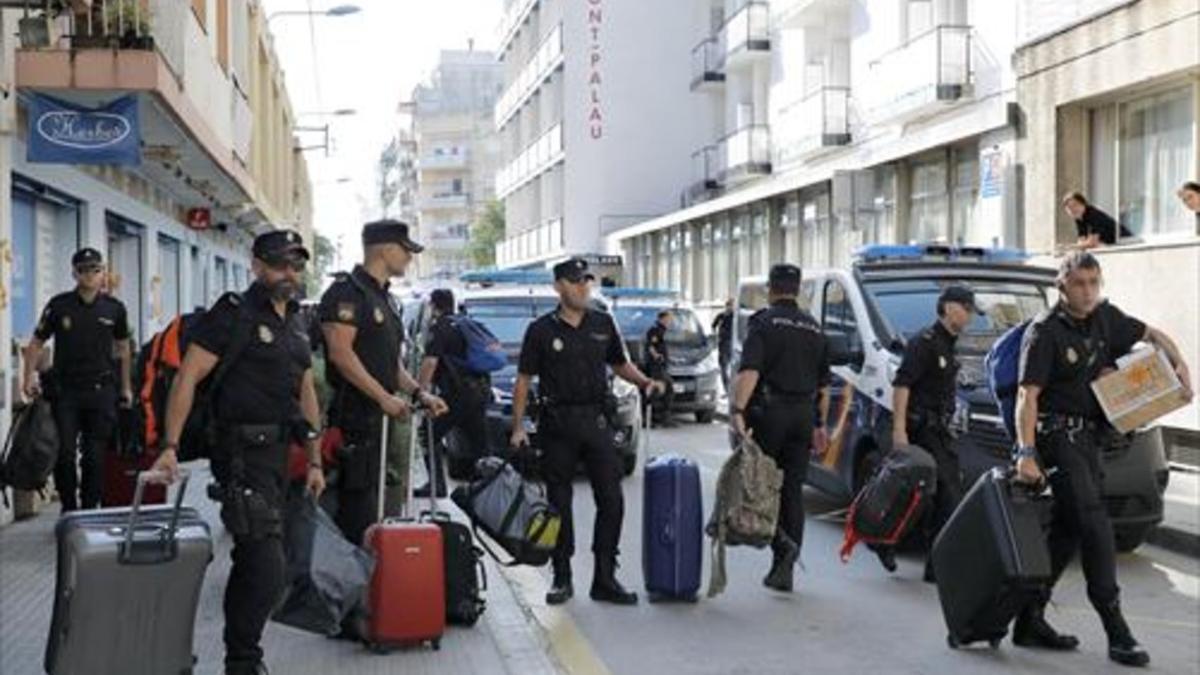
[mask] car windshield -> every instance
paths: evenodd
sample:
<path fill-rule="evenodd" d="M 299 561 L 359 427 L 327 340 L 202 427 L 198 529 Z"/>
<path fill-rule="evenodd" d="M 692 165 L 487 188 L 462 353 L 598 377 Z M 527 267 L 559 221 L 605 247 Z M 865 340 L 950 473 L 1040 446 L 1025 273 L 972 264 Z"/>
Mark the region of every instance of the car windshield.
<path fill-rule="evenodd" d="M 548 298 L 505 298 L 504 299 L 470 300 L 462 302 L 462 307 L 468 315 L 486 326 L 501 343 L 508 345 L 519 345 L 523 340 L 528 325 L 539 316 L 555 309 L 558 301 Z"/>
<path fill-rule="evenodd" d="M 667 344 L 694 345 L 705 342 L 705 336 L 701 325 L 693 310 L 643 305 L 616 306 L 613 310 L 614 317 L 623 336 L 628 340 L 641 340 L 657 319 L 658 313 L 664 309 L 671 309 L 674 319 L 672 327 L 667 334 Z"/>
<path fill-rule="evenodd" d="M 985 314 L 976 317 L 958 341 L 960 349 L 971 352 L 986 352 L 994 340 L 1011 327 L 1034 317 L 1048 306 L 1049 286 L 1029 282 L 997 281 L 974 281 L 969 284 L 975 292 L 977 303 Z M 931 323 L 936 314 L 937 298 L 946 281 L 927 280 L 914 280 L 867 282 L 866 287 L 893 333 L 893 337 L 906 342 Z"/>

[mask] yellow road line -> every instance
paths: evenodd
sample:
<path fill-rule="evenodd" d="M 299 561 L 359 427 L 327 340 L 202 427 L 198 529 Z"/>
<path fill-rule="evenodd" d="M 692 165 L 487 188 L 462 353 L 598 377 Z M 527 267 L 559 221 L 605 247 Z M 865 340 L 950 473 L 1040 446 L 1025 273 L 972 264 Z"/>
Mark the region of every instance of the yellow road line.
<path fill-rule="evenodd" d="M 610 671 L 597 654 L 566 609 L 547 605 L 543 597 L 548 587 L 547 579 L 534 569 L 527 567 L 505 568 L 500 569 L 510 584 L 518 601 L 537 622 L 546 635 L 549 647 L 556 659 L 566 672 L 572 675 L 612 675 Z"/>

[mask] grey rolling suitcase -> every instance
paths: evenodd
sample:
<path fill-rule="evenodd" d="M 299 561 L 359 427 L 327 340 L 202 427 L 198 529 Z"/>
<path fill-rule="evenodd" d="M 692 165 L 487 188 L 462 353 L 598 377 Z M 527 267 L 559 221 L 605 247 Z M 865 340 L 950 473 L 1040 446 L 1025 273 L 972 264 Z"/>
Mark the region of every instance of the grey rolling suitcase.
<path fill-rule="evenodd" d="M 140 474 L 132 507 L 77 512 L 64 515 L 56 525 L 57 573 L 53 615 L 44 661 L 45 671 L 51 675 L 168 675 L 191 674 L 194 666 L 193 645 L 194 622 L 205 571 L 214 554 L 209 527 L 194 509 L 181 507 L 188 479 L 185 473 L 173 506 L 140 507 L 146 479 Z"/>

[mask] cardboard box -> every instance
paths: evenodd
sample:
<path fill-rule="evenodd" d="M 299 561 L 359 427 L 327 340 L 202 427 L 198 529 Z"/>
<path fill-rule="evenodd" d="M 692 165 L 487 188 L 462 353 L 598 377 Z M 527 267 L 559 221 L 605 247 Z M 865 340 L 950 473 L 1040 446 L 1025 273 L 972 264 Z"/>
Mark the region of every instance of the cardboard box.
<path fill-rule="evenodd" d="M 1143 349 L 1132 352 L 1117 361 L 1118 369 L 1092 382 L 1091 386 L 1110 423 L 1122 433 L 1127 433 L 1188 404 L 1183 388 L 1166 355 L 1157 349 Z"/>

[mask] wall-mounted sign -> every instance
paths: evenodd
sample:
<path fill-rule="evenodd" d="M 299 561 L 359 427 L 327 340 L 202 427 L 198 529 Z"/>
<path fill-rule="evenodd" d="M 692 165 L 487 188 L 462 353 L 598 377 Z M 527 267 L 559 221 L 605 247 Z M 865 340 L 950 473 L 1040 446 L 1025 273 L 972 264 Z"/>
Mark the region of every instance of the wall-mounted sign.
<path fill-rule="evenodd" d="M 587 124 L 591 138 L 599 140 L 603 137 L 604 122 L 602 100 L 602 81 L 601 66 L 603 49 L 601 40 L 603 24 L 603 0 L 587 0 L 587 31 L 590 37 L 588 60 L 588 91 L 589 95 Z"/>
<path fill-rule="evenodd" d="M 186 225 L 193 230 L 204 231 L 210 229 L 212 221 L 210 208 L 192 208 L 187 211 L 186 218 Z"/>
<path fill-rule="evenodd" d="M 124 96 L 101 108 L 88 108 L 40 94 L 33 94 L 29 102 L 27 160 L 33 163 L 138 165 L 141 160 L 140 133 L 137 95 Z"/>

